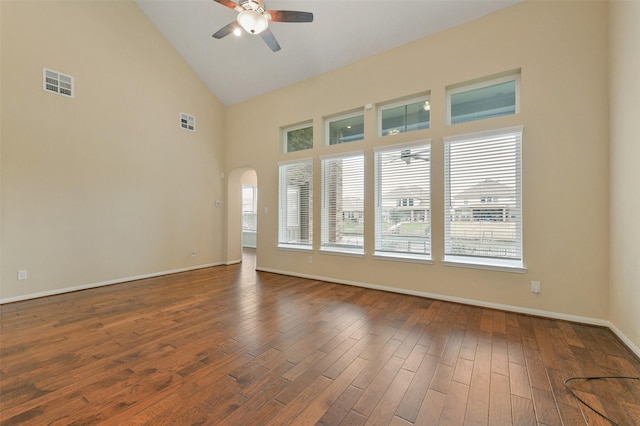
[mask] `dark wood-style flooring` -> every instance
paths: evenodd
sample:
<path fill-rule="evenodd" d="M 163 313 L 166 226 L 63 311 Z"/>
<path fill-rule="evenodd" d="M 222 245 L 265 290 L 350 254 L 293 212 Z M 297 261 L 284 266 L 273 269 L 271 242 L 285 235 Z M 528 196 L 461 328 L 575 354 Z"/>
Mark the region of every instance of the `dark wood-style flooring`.
<path fill-rule="evenodd" d="M 376 424 L 385 425 L 555 425 L 610 424 L 576 400 L 563 383 L 569 376 L 640 376 L 640 361 L 607 329 L 421 298 L 254 271 L 251 256 L 241 265 L 217 267 L 9 304 L 1 306 L 0 371 L 0 424 L 59 425 L 121 424 L 184 425 L 340 425 Z M 622 425 L 640 424 L 640 382 L 624 380 L 572 381 L 578 395 Z"/>

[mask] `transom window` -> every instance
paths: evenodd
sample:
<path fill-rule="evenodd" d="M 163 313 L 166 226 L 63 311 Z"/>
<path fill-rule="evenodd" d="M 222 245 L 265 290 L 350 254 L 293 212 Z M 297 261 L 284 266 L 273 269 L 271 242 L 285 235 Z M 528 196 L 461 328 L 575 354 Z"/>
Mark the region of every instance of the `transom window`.
<path fill-rule="evenodd" d="M 431 162 L 430 145 L 427 141 L 416 144 L 382 148 L 375 150 L 375 255 L 423 259 L 430 259 L 431 251 L 431 221 L 430 166 Z"/>
<path fill-rule="evenodd" d="M 364 115 L 362 111 L 344 115 L 326 120 L 327 145 L 332 145 L 341 144 L 350 142 L 359 141 L 364 139 Z"/>
<path fill-rule="evenodd" d="M 384 136 L 391 135 L 429 128 L 430 124 L 430 110 L 431 108 L 429 96 L 423 96 L 407 100 L 384 105 L 379 107 L 379 135 Z"/>
<path fill-rule="evenodd" d="M 447 90 L 447 114 L 448 124 L 455 124 L 470 121 L 485 119 L 499 116 L 515 114 L 519 112 L 519 93 L 520 77 L 519 73 L 470 84 L 465 84 L 452 87 Z"/>
<path fill-rule="evenodd" d="M 290 127 L 283 129 L 283 139 L 284 152 L 293 152 L 302 150 L 313 149 L 313 128 L 312 123 L 306 123 L 304 124 Z"/>

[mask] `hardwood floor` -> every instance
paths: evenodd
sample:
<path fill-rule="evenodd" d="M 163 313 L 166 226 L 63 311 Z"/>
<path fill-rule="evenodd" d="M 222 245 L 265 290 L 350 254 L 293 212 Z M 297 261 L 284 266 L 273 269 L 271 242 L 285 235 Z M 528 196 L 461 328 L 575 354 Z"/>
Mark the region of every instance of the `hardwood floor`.
<path fill-rule="evenodd" d="M 251 256 L 241 265 L 216 267 L 1 306 L 0 369 L 0 425 L 28 424 L 81 425 L 93 424 L 242 425 L 378 424 L 383 425 L 551 425 L 610 424 L 577 401 L 563 383 L 569 376 L 640 376 L 640 361 L 607 329 L 421 298 L 253 271 Z M 579 396 L 623 425 L 640 424 L 640 382 L 627 380 L 572 381 L 571 385 Z"/>

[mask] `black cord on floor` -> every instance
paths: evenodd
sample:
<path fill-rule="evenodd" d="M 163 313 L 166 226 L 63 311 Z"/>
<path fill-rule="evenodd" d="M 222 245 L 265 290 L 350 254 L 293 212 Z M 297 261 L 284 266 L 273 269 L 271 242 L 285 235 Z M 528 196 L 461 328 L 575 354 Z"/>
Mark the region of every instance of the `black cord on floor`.
<path fill-rule="evenodd" d="M 590 377 L 571 377 L 565 380 L 564 383 L 565 385 L 576 399 L 593 411 L 597 414 L 604 418 L 614 425 L 616 426 L 620 426 L 619 424 L 609 417 L 596 409 L 577 395 L 573 390 L 568 384 L 570 382 L 576 380 L 600 380 L 607 379 L 630 380 L 640 380 L 640 377 L 618 376 L 594 376 Z"/>

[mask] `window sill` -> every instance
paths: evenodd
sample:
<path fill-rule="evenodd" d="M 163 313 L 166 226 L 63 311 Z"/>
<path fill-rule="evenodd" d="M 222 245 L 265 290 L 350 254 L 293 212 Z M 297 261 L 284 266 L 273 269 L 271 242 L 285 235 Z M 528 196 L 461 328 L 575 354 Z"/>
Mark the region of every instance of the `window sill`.
<path fill-rule="evenodd" d="M 414 255 L 403 253 L 377 252 L 375 252 L 373 258 L 378 260 L 391 261 L 408 262 L 412 263 L 433 264 L 433 260 L 430 256 L 424 255 Z"/>
<path fill-rule="evenodd" d="M 285 244 L 281 243 L 278 245 L 278 249 L 288 250 L 295 251 L 312 251 L 313 249 L 311 245 L 305 245 L 289 244 Z"/>
<path fill-rule="evenodd" d="M 527 271 L 522 262 L 516 261 L 493 259 L 483 259 L 461 256 L 446 256 L 441 263 L 445 266 L 480 269 L 516 273 L 526 273 Z"/>
<path fill-rule="evenodd" d="M 344 248 L 339 248 L 333 247 L 329 248 L 325 247 L 321 247 L 319 252 L 323 254 L 335 255 L 348 256 L 364 258 L 364 249 Z"/>

